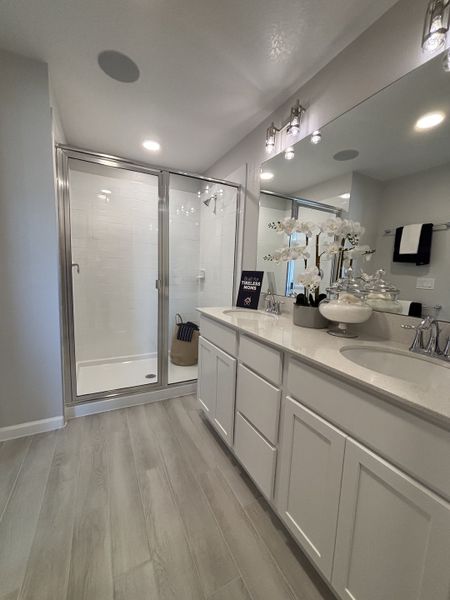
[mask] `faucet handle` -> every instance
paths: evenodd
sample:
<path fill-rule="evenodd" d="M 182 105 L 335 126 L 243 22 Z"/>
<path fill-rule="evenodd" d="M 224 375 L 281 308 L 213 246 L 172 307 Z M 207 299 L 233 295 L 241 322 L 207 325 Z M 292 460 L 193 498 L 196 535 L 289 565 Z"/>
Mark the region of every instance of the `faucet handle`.
<path fill-rule="evenodd" d="M 450 336 L 448 336 L 446 343 L 446 344 L 443 351 L 443 355 L 446 359 L 450 359 Z"/>
<path fill-rule="evenodd" d="M 424 317 L 418 325 L 407 324 L 407 323 L 401 325 L 402 328 L 410 330 L 422 331 L 430 328 L 433 322 L 433 319 L 430 316 Z"/>

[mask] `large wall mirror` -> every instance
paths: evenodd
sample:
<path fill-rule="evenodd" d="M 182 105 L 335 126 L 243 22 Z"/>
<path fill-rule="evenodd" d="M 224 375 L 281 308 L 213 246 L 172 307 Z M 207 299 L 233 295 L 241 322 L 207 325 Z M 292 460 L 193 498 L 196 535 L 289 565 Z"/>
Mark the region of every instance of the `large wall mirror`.
<path fill-rule="evenodd" d="M 442 57 L 437 57 L 378 93 L 322 128 L 320 143 L 314 144 L 309 136 L 293 146 L 294 156 L 288 161 L 282 153 L 265 162 L 261 170 L 270 178 L 261 181 L 258 245 L 258 268 L 274 275 L 266 279 L 278 294 L 293 295 L 299 291 L 295 273 L 297 261 L 275 263 L 266 259 L 278 248 L 295 241 L 276 232 L 271 224 L 297 214 L 313 222 L 339 217 L 360 222 L 366 228 L 360 242 L 375 250 L 368 262 L 366 257 L 355 258 L 352 265 L 355 276 L 374 277 L 379 270 L 378 276 L 398 290 L 398 301 L 391 305 L 381 303 L 380 310 L 410 315 L 411 305 L 423 315 L 429 314 L 450 322 L 450 74 L 442 70 Z M 337 274 L 331 262 L 320 261 L 324 274 L 322 285 L 326 288 Z"/>

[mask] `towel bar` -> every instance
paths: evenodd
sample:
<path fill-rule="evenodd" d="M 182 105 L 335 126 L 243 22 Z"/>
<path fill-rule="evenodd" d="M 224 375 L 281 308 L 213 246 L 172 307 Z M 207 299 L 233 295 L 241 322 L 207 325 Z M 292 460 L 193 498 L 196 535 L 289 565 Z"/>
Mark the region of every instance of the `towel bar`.
<path fill-rule="evenodd" d="M 433 226 L 433 231 L 441 231 L 450 229 L 450 222 L 445 223 L 434 224 Z M 395 234 L 397 227 L 392 227 L 394 228 L 385 229 L 384 231 L 384 235 L 395 235 Z"/>

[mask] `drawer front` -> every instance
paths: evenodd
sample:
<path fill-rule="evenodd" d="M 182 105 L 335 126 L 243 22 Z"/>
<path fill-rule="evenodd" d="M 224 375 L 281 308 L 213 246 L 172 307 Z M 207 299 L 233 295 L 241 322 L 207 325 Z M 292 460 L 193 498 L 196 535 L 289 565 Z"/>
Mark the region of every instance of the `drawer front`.
<path fill-rule="evenodd" d="M 200 317 L 200 330 L 201 336 L 208 340 L 232 356 L 237 356 L 237 334 L 235 330 L 219 323 L 202 315 Z"/>
<path fill-rule="evenodd" d="M 271 499 L 273 494 L 274 481 L 276 462 L 276 449 L 266 441 L 262 435 L 238 412 L 236 412 L 235 431 L 235 443 L 234 448 L 237 456 L 251 477 L 266 497 Z"/>
<path fill-rule="evenodd" d="M 257 429 L 273 444 L 277 444 L 281 392 L 279 388 L 275 387 L 242 365 L 239 365 L 238 372 L 237 395 L 236 404 L 237 410 L 245 416 L 252 424 Z"/>
<path fill-rule="evenodd" d="M 239 359 L 247 366 L 273 383 L 280 385 L 282 377 L 282 357 L 279 351 L 264 344 L 262 344 L 246 336 L 241 336 L 239 347 Z"/>
<path fill-rule="evenodd" d="M 450 436 L 448 431 L 378 397 L 336 378 L 329 374 L 291 358 L 288 365 L 287 389 L 289 394 L 382 456 L 446 498 L 450 500 L 450 461 L 442 458 L 450 456 Z"/>

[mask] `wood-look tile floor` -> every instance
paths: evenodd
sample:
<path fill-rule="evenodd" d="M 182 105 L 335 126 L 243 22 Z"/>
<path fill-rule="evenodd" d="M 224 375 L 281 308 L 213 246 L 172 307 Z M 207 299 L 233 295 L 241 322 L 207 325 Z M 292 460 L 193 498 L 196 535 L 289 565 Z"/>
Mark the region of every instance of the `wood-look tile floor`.
<path fill-rule="evenodd" d="M 0 444 L 0 600 L 334 600 L 332 596 L 233 458 L 198 411 L 194 397 L 187 397 L 71 420 L 65 429 Z"/>

